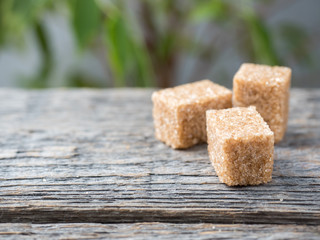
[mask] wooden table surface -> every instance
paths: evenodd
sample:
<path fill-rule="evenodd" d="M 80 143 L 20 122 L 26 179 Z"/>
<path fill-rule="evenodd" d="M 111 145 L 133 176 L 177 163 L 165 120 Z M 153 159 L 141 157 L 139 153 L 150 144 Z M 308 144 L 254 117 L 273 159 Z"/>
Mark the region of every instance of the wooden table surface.
<path fill-rule="evenodd" d="M 152 90 L 135 89 L 107 90 L 67 90 L 63 89 L 35 91 L 0 89 L 0 236 L 7 239 L 24 238 L 28 239 L 81 238 L 165 238 L 170 239 L 179 237 L 204 239 L 213 238 L 259 238 L 276 239 L 283 237 L 316 239 L 320 236 L 320 90 L 291 90 L 289 125 L 285 139 L 275 147 L 275 162 L 272 182 L 267 185 L 243 187 L 229 187 L 219 182 L 209 160 L 205 143 L 187 150 L 173 150 L 154 138 L 151 110 L 152 106 L 150 98 Z"/>

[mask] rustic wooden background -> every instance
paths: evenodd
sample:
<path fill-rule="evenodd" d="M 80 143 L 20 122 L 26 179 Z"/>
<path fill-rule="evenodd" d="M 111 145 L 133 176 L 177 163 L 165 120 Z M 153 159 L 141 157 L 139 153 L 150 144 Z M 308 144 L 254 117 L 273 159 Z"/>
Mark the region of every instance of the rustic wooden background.
<path fill-rule="evenodd" d="M 31 91 L 7 89 L 0 89 L 0 237 L 51 238 L 67 237 L 77 239 L 84 236 L 102 238 L 133 237 L 138 238 L 173 237 L 182 234 L 186 238 L 232 237 L 241 238 L 246 236 L 276 239 L 280 236 L 298 237 L 305 236 L 316 239 L 320 237 L 320 132 L 320 90 L 308 90 L 292 89 L 289 125 L 285 139 L 275 147 L 275 162 L 272 182 L 266 185 L 245 187 L 229 187 L 220 183 L 209 161 L 205 144 L 184 151 L 172 150 L 154 138 L 151 112 L 152 106 L 150 98 L 152 90 L 133 89 L 111 90 L 53 90 Z"/>

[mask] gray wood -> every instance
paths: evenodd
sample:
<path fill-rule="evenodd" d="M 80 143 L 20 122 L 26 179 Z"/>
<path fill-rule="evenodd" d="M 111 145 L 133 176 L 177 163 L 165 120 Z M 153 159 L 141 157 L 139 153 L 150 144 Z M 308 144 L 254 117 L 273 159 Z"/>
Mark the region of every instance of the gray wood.
<path fill-rule="evenodd" d="M 320 226 L 290 225 L 264 225 L 222 224 L 183 224 L 161 223 L 152 223 L 113 224 L 71 223 L 63 224 L 0 224 L 0 238 L 7 239 L 89 239 L 180 239 L 197 239 L 201 240 L 208 239 L 264 239 L 268 240 L 285 239 L 320 239 Z"/>
<path fill-rule="evenodd" d="M 133 89 L 111 90 L 57 90 L 32 91 L 1 89 L 0 95 L 0 222 L 39 223 L 62 223 L 66 222 L 111 223 L 152 222 L 197 223 L 201 222 L 214 223 L 306 224 L 320 224 L 320 106 L 320 90 L 292 90 L 290 119 L 286 139 L 276 146 L 275 162 L 272 182 L 266 185 L 246 187 L 229 187 L 220 183 L 209 161 L 205 144 L 184 151 L 172 150 L 154 138 L 151 112 L 152 106 L 150 99 L 152 90 Z"/>

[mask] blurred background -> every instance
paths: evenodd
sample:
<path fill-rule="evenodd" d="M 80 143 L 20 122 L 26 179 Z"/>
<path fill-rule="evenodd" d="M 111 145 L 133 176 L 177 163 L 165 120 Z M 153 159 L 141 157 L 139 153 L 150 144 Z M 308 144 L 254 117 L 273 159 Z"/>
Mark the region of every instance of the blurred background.
<path fill-rule="evenodd" d="M 228 87 L 232 87 L 232 77 L 242 63 L 247 62 L 290 66 L 293 70 L 293 87 L 320 87 L 320 25 L 320 0 L 271 0 L 267 1 L 239 0 L 0 0 L 0 87 L 46 88 L 55 87 L 167 87 L 207 78 Z"/>

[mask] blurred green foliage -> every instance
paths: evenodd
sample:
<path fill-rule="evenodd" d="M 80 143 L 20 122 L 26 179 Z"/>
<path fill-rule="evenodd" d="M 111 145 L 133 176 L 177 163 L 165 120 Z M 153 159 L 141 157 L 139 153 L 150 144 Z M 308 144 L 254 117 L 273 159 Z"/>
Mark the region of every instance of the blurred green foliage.
<path fill-rule="evenodd" d="M 138 1 L 120 0 L 0 0 L 0 46 L 8 43 L 20 45 L 25 31 L 33 31 L 37 39 L 37 43 L 42 55 L 42 67 L 28 86 L 35 87 L 48 87 L 47 80 L 52 72 L 53 56 L 49 36 L 43 23 L 44 14 L 48 12 L 56 12 L 65 16 L 73 28 L 73 33 L 78 45 L 79 53 L 98 47 L 104 51 L 107 68 L 111 72 L 114 86 L 118 87 L 131 86 L 145 87 L 150 86 L 169 87 L 172 83 L 179 56 L 184 53 L 196 53 L 194 57 L 209 59 L 214 65 L 214 58 L 223 51 L 212 44 L 205 44 L 194 36 L 194 30 L 202 24 L 210 24 L 218 26 L 226 31 L 235 32 L 237 36 L 243 36 L 244 40 L 237 45 L 240 53 L 247 59 L 253 62 L 275 65 L 284 63 L 275 47 L 273 33 L 266 26 L 263 20 L 255 9 L 255 2 L 250 0 L 235 1 L 211 0 L 191 0 L 187 1 L 159 0 L 142 0 Z M 299 28 L 288 25 L 280 27 L 280 35 L 282 40 L 287 42 L 287 56 L 296 59 L 306 59 L 309 64 L 311 60 L 305 47 L 306 36 Z M 76 73 L 67 85 L 76 86 L 91 86 L 90 80 L 82 79 Z M 210 42 L 214 42 L 215 36 L 208 34 L 207 38 L 212 38 Z"/>

